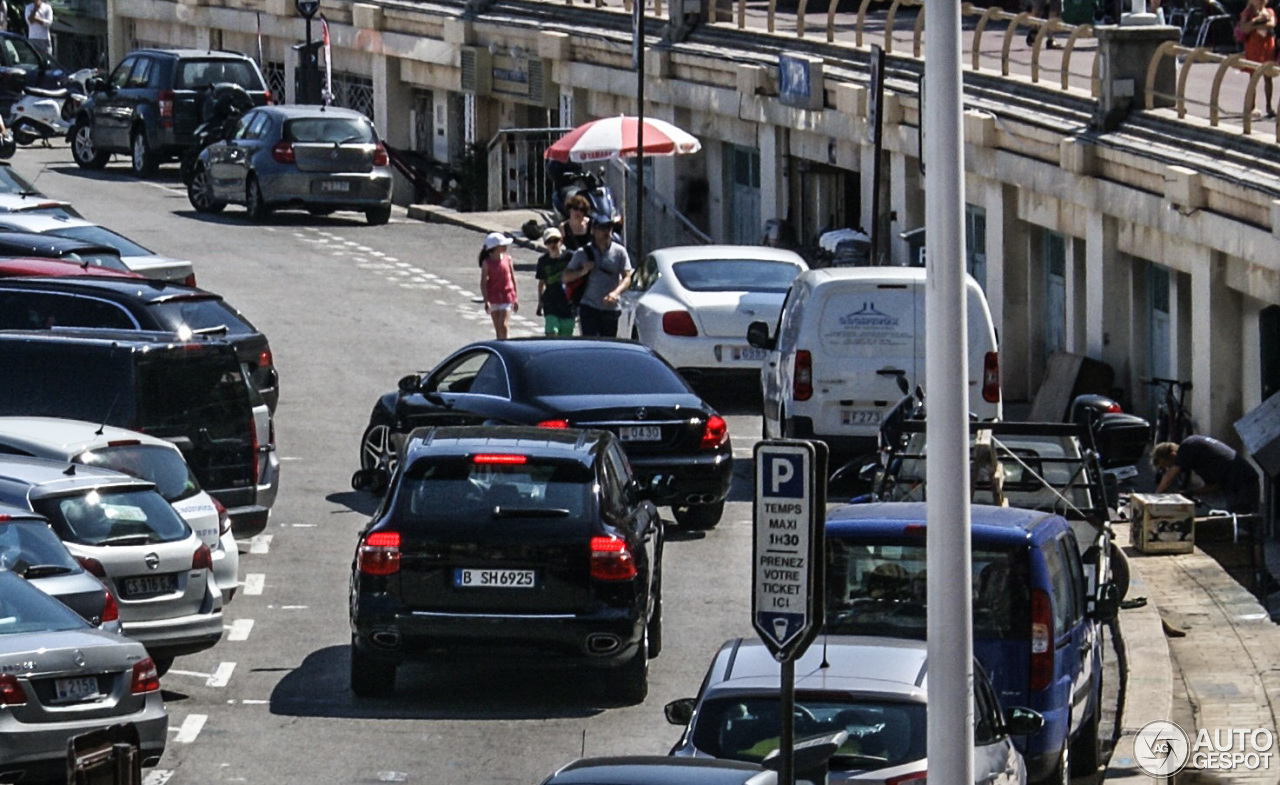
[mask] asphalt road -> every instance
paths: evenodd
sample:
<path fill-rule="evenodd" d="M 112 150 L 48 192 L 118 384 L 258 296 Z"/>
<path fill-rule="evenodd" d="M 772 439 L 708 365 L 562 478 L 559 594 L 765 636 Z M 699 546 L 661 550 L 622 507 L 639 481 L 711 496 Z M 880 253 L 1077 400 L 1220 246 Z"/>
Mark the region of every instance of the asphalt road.
<path fill-rule="evenodd" d="M 356 534 L 372 510 L 373 498 L 349 490 L 359 439 L 374 401 L 405 373 L 427 369 L 449 352 L 471 341 L 492 337 L 492 327 L 477 300 L 480 233 L 410 220 L 398 209 L 390 226 L 368 227 L 357 213 L 324 218 L 286 212 L 264 227 L 251 224 L 240 207 L 210 218 L 192 211 L 174 165 L 165 165 L 154 182 L 136 181 L 122 159 L 93 174 L 76 168 L 66 145 L 20 149 L 12 163 L 50 197 L 70 200 L 82 214 L 160 253 L 193 260 L 200 285 L 220 293 L 269 336 L 282 382 L 276 425 L 283 485 L 265 534 L 242 545 L 240 592 L 225 611 L 226 635 L 218 647 L 179 659 L 163 681 L 170 717 L 169 746 L 159 766 L 144 773 L 146 783 L 533 783 L 582 754 L 666 753 L 679 733 L 663 719 L 662 704 L 695 693 L 713 652 L 728 636 L 749 635 L 750 461 L 741 461 L 732 498 L 720 527 L 705 535 L 670 542 L 665 555 L 665 653 L 651 663 L 650 697 L 642 706 L 602 706 L 585 683 L 591 674 L 524 668 L 516 653 L 503 671 L 404 667 L 394 699 L 357 701 L 348 690 L 347 586 Z M 755 401 L 736 402 L 713 395 L 729 421 L 736 451 L 747 458 L 760 426 Z M 534 334 L 534 253 L 514 249 L 526 316 L 512 334 Z"/>

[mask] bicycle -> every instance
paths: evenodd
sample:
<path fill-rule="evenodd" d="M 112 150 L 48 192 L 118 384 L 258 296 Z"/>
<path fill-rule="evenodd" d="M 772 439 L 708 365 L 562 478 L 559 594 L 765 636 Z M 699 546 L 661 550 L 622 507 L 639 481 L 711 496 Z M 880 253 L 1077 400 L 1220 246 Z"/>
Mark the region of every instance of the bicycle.
<path fill-rule="evenodd" d="M 1184 439 L 1195 432 L 1195 427 L 1185 402 L 1186 395 L 1192 388 L 1192 382 L 1153 377 L 1142 381 L 1147 385 L 1164 387 L 1163 402 L 1158 406 L 1154 442 L 1158 444 L 1164 442 L 1180 443 Z"/>

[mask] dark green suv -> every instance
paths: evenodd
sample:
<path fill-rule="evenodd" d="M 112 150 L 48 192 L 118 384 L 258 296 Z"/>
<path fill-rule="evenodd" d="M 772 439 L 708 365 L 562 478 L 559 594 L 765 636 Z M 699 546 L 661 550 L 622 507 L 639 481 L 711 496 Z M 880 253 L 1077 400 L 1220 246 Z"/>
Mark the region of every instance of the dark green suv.
<path fill-rule="evenodd" d="M 71 130 L 71 145 L 76 164 L 87 169 L 102 169 L 112 153 L 129 154 L 134 173 L 142 177 L 153 175 L 160 162 L 174 159 L 194 143 L 194 131 L 203 122 L 206 102 L 215 84 L 233 83 L 246 90 L 257 107 L 270 102 L 270 94 L 257 64 L 247 56 L 229 51 L 144 49 L 129 53 L 105 80 L 91 82 L 89 99 L 81 108 Z"/>

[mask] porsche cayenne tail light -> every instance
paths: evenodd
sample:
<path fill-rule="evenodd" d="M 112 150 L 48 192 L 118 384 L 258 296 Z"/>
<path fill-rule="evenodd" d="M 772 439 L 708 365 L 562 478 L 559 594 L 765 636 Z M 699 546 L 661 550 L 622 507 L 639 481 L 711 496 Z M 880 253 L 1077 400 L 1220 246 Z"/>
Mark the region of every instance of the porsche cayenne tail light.
<path fill-rule="evenodd" d="M 157 101 L 158 113 L 161 123 L 161 127 L 167 129 L 173 127 L 174 105 L 174 100 L 175 96 L 173 90 L 162 90 L 158 92 Z"/>
<path fill-rule="evenodd" d="M 812 384 L 813 378 L 811 353 L 805 349 L 796 351 L 793 381 L 793 400 L 803 401 L 811 398 L 813 390 Z"/>
<path fill-rule="evenodd" d="M 567 420 L 560 419 L 556 420 L 547 420 L 537 423 L 537 427 L 550 428 L 569 428 L 570 426 Z"/>
<path fill-rule="evenodd" d="M 713 414 L 708 417 L 704 426 L 700 444 L 701 449 L 713 449 L 722 446 L 728 438 L 727 424 L 723 418 Z"/>
<path fill-rule="evenodd" d="M 371 532 L 362 540 L 357 553 L 357 568 L 361 574 L 372 576 L 385 576 L 397 573 L 400 568 L 400 533 L 392 531 Z"/>
<path fill-rule="evenodd" d="M 275 144 L 272 148 L 271 153 L 272 157 L 277 163 L 286 164 L 292 164 L 296 163 L 296 156 L 292 144 L 286 141 L 282 141 Z"/>
<path fill-rule="evenodd" d="M 210 548 L 206 544 L 201 543 L 193 554 L 191 566 L 191 570 L 213 570 L 212 559 Z"/>
<path fill-rule="evenodd" d="M 1051 684 L 1053 673 L 1053 644 L 1052 637 L 1053 623 L 1049 596 L 1045 591 L 1037 589 L 1032 591 L 1031 602 L 1031 654 L 1029 688 L 1032 692 L 1042 690 Z"/>
<path fill-rule="evenodd" d="M 383 144 L 380 141 L 376 146 L 373 156 L 373 166 L 387 166 L 389 162 L 388 154 Z"/>
<path fill-rule="evenodd" d="M 210 497 L 217 512 L 219 524 L 219 536 L 225 535 L 231 529 L 232 523 L 225 507 L 216 499 Z"/>
<path fill-rule="evenodd" d="M 629 580 L 635 577 L 637 573 L 633 559 L 624 541 L 615 537 L 601 537 L 590 538 L 590 575 L 592 579 L 603 581 L 616 581 Z"/>
<path fill-rule="evenodd" d="M 107 575 L 103 566 L 98 560 L 91 557 L 81 556 L 77 556 L 76 559 L 85 570 L 99 579 L 106 579 Z"/>
<path fill-rule="evenodd" d="M 5 705 L 14 706 L 23 705 L 28 701 L 25 692 L 15 676 L 10 674 L 4 674 L 0 676 L 0 705 Z"/>
<path fill-rule="evenodd" d="M 663 333 L 676 336 L 695 337 L 698 335 L 698 331 L 690 313 L 686 311 L 672 311 L 663 314 L 662 321 Z"/>
<path fill-rule="evenodd" d="M 158 671 L 153 660 L 149 657 L 141 660 L 133 665 L 130 683 L 130 693 L 136 695 L 160 690 L 160 681 Z"/>
<path fill-rule="evenodd" d="M 108 588 L 104 587 L 104 604 L 101 616 L 99 622 L 99 626 L 108 622 L 112 622 L 119 621 L 119 606 L 114 596 Z"/>
<path fill-rule="evenodd" d="M 1000 388 L 999 357 L 998 352 L 985 352 L 983 365 L 982 396 L 983 400 L 988 403 L 1000 403 Z"/>

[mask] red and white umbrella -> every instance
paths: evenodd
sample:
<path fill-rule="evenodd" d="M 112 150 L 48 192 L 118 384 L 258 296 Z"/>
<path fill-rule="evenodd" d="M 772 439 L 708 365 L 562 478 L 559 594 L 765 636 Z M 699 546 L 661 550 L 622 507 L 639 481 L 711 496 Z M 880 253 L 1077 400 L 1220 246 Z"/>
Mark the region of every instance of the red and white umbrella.
<path fill-rule="evenodd" d="M 638 150 L 638 118 L 631 116 L 619 116 L 592 121 L 576 128 L 547 148 L 545 158 L 563 162 L 588 162 L 639 156 L 667 156 L 694 153 L 700 150 L 701 144 L 695 137 L 667 122 L 658 119 L 644 118 L 643 150 Z"/>

